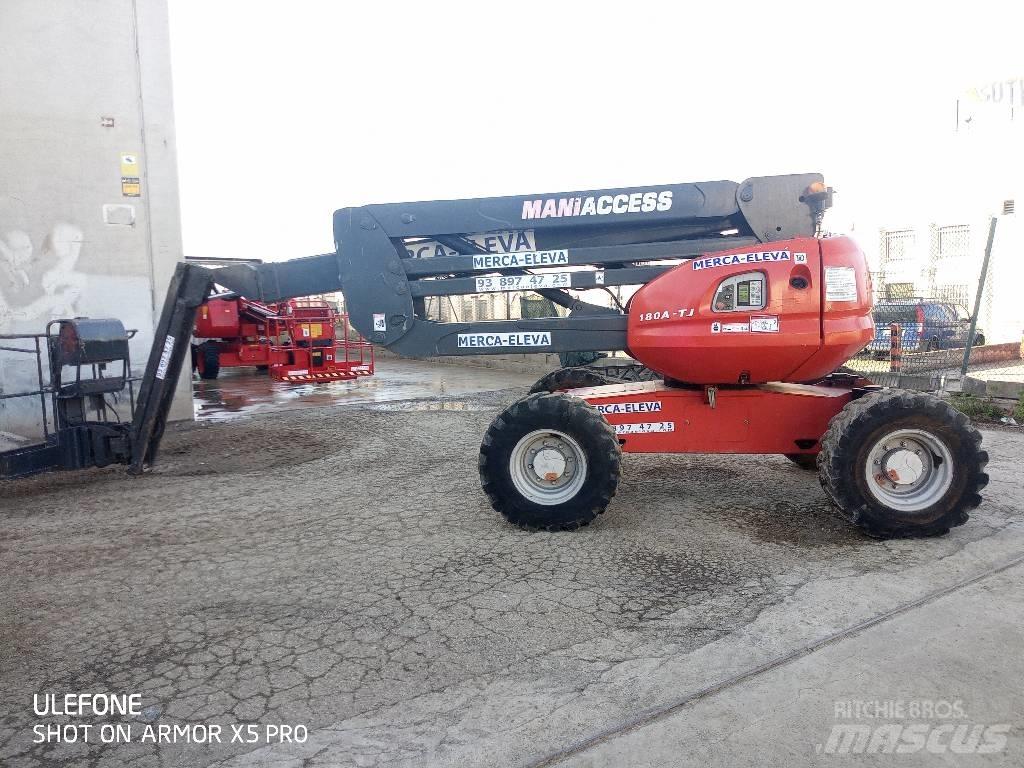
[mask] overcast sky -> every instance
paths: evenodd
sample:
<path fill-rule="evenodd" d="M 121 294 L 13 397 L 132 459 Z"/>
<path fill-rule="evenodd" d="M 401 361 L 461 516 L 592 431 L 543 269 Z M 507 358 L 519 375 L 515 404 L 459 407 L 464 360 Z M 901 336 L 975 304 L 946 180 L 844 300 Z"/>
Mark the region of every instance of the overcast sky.
<path fill-rule="evenodd" d="M 518 0 L 503 2 L 218 2 L 214 0 L 169 0 L 185 254 L 279 259 L 332 250 L 331 214 L 336 208 L 375 202 L 563 191 L 819 171 L 840 191 L 831 226 L 898 213 L 917 188 L 934 190 L 980 164 L 995 171 L 1000 155 L 989 140 L 952 158 L 956 97 L 967 88 L 1024 74 L 1024 12 L 1017 2 L 924 3 L 818 2 L 566 2 Z M 1004 152 L 1020 170 L 1023 152 Z"/>

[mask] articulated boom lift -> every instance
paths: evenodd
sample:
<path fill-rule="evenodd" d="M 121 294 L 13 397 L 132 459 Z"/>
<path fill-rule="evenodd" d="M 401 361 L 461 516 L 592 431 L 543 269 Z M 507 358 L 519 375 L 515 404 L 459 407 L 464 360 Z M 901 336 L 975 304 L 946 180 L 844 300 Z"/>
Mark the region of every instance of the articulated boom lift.
<path fill-rule="evenodd" d="M 413 356 L 628 351 L 635 366 L 564 368 L 542 379 L 531 394 L 496 417 L 482 440 L 479 467 L 483 487 L 495 508 L 516 525 L 550 530 L 578 528 L 602 513 L 618 487 L 621 452 L 781 453 L 801 466 L 818 469 L 824 489 L 848 519 L 877 537 L 935 535 L 965 522 L 987 479 L 980 435 L 963 416 L 934 396 L 876 388 L 860 377 L 834 371 L 873 339 L 870 278 L 863 255 L 851 239 L 819 237 L 821 218 L 831 202 L 831 191 L 815 173 L 749 179 L 481 199 L 373 205 L 339 210 L 333 215 L 336 252 L 283 262 L 220 268 L 215 281 L 236 294 L 267 303 L 343 289 L 352 324 L 364 337 L 399 353 Z M 153 460 L 197 308 L 210 292 L 214 273 L 195 265 L 181 264 L 170 287 L 130 430 L 131 463 L 135 472 Z M 426 298 L 525 290 L 537 292 L 568 311 L 567 316 L 475 322 L 438 322 L 427 318 Z M 569 291 L 641 285 L 623 311 L 585 301 Z"/>

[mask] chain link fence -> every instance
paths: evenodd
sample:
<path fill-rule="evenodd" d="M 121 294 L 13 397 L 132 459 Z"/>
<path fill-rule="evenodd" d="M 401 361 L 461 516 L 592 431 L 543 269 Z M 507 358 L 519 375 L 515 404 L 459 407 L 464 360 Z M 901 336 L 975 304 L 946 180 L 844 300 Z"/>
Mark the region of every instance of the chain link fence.
<path fill-rule="evenodd" d="M 1014 338 L 1019 345 L 1020 329 L 989 325 L 993 318 L 994 284 L 993 266 L 999 258 L 990 261 L 987 275 L 982 273 L 988 226 L 968 224 L 930 225 L 926 228 L 885 230 L 880 232 L 878 270 L 873 272 L 875 336 L 868 346 L 845 365 L 879 384 L 937 390 L 948 376 L 959 374 L 968 345 L 972 347 L 969 365 L 976 368 L 998 359 L 1005 351 L 990 342 Z M 979 281 L 983 282 L 981 301 L 976 305 Z"/>

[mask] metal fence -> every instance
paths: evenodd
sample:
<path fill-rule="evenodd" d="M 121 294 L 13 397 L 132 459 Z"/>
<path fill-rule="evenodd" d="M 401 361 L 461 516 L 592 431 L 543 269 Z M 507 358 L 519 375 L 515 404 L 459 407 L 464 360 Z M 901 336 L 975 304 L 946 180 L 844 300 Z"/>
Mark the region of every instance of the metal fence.
<path fill-rule="evenodd" d="M 1015 330 L 986 327 L 986 319 L 992 316 L 993 289 L 990 262 L 986 257 L 989 228 L 967 224 L 929 225 L 926 231 L 902 229 L 881 231 L 879 269 L 873 273 L 875 336 L 869 345 L 845 365 L 881 384 L 933 389 L 941 387 L 945 379 L 961 372 L 967 348 L 972 348 L 968 358 L 969 367 L 983 365 L 991 355 L 986 349 L 995 334 L 1000 340 Z M 983 288 L 978 302 L 978 286 Z"/>
<path fill-rule="evenodd" d="M 960 370 L 969 339 L 974 347 L 985 345 L 984 328 L 977 327 L 971 337 L 972 314 L 967 308 L 968 302 L 959 293 L 944 293 L 932 296 L 916 296 L 906 289 L 890 290 L 878 291 L 874 306 L 875 336 L 866 348 L 846 364 L 848 368 L 863 374 L 877 383 L 893 385 L 908 383 L 903 380 L 911 377 L 927 379 L 917 384 L 923 388 L 939 388 L 942 378 Z"/>

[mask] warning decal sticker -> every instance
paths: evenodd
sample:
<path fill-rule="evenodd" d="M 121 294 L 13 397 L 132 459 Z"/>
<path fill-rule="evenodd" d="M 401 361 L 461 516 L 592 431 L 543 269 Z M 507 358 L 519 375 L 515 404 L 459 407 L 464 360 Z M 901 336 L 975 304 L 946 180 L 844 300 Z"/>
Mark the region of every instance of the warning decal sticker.
<path fill-rule="evenodd" d="M 757 333 L 775 333 L 779 332 L 779 320 L 778 316 L 752 316 L 750 319 L 750 331 Z"/>
<path fill-rule="evenodd" d="M 140 197 L 141 191 L 138 156 L 134 153 L 121 153 L 120 158 L 120 163 L 122 194 L 125 197 Z"/>
<path fill-rule="evenodd" d="M 855 271 L 853 267 L 825 267 L 826 301 L 857 301 L 857 289 Z"/>
<path fill-rule="evenodd" d="M 746 333 L 750 331 L 750 327 L 748 323 L 724 323 L 721 327 L 721 332 L 726 333 Z"/>

